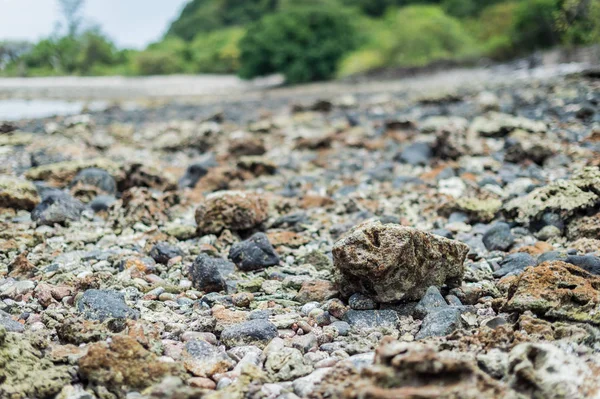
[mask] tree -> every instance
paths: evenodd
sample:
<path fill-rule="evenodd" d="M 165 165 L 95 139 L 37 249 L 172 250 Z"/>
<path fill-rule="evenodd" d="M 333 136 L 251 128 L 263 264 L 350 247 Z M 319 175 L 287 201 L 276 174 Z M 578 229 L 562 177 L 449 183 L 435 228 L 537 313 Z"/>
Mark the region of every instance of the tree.
<path fill-rule="evenodd" d="M 260 21 L 250 25 L 245 36 L 240 42 L 241 62 L 240 77 L 249 78 L 275 73 L 283 73 L 288 83 L 296 83 L 328 79 L 334 76 L 341 58 L 356 46 L 356 33 L 351 21 L 353 16 L 338 8 L 328 7 L 313 8 L 309 7 L 299 7 L 264 16 Z"/>
<path fill-rule="evenodd" d="M 83 18 L 81 15 L 82 10 L 86 0 L 59 0 L 59 4 L 62 12 L 67 24 L 68 34 L 70 36 L 74 36 L 77 34 L 82 22 Z"/>
<path fill-rule="evenodd" d="M 560 43 L 560 35 L 556 25 L 556 16 L 559 10 L 559 0 L 532 0 L 519 3 L 515 13 L 515 20 L 513 28 L 512 37 L 515 47 L 522 52 L 551 47 Z"/>

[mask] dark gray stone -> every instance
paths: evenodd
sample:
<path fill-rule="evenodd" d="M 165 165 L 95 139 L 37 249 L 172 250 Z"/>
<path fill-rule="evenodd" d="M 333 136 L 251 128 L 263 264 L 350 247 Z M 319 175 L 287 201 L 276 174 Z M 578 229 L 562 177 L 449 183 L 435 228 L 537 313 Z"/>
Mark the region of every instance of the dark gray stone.
<path fill-rule="evenodd" d="M 507 251 L 513 244 L 515 239 L 511 232 L 510 227 L 507 223 L 500 222 L 491 227 L 483 236 L 482 240 L 486 248 L 491 251 L 496 250 Z"/>
<path fill-rule="evenodd" d="M 500 326 L 508 323 L 506 319 L 505 318 L 500 316 L 497 316 L 485 321 L 482 325 L 492 329 L 495 329 Z"/>
<path fill-rule="evenodd" d="M 161 242 L 154 245 L 154 246 L 150 251 L 149 255 L 158 263 L 166 265 L 169 261 L 169 260 L 178 256 L 183 256 L 184 252 L 175 246 L 165 242 Z"/>
<path fill-rule="evenodd" d="M 33 210 L 31 214 L 31 219 L 40 225 L 47 225 L 51 226 L 55 224 L 64 224 L 68 221 L 76 221 L 80 219 L 82 212 L 87 208 L 84 204 L 67 193 L 61 192 L 60 193 L 56 192 L 44 198 L 42 202 L 35 208 Z"/>
<path fill-rule="evenodd" d="M 218 292 L 226 290 L 226 283 L 225 276 L 232 273 L 235 267 L 234 264 L 224 259 L 211 257 L 205 254 L 201 254 L 196 258 L 194 262 L 189 268 L 189 276 L 194 288 L 206 292 Z"/>
<path fill-rule="evenodd" d="M 221 341 L 229 347 L 244 345 L 255 345 L 261 347 L 265 346 L 274 338 L 278 335 L 277 329 L 275 325 L 264 319 L 256 319 L 252 320 L 226 327 L 221 334 Z"/>
<path fill-rule="evenodd" d="M 500 278 L 509 275 L 517 275 L 521 273 L 526 267 L 531 266 L 535 266 L 537 263 L 535 259 L 530 255 L 526 253 L 515 253 L 507 256 L 499 263 L 500 269 L 499 269 L 492 273 L 495 278 Z"/>
<path fill-rule="evenodd" d="M 97 168 L 88 168 L 80 171 L 75 177 L 70 184 L 70 187 L 80 184 L 96 187 L 107 194 L 116 195 L 117 191 L 117 186 L 113 177 L 105 170 Z"/>
<path fill-rule="evenodd" d="M 247 240 L 234 244 L 230 250 L 229 256 L 241 271 L 250 271 L 259 270 L 269 266 L 277 265 L 279 262 L 279 257 L 272 246 L 267 237 L 264 233 L 256 233 Z"/>
<path fill-rule="evenodd" d="M 116 201 L 115 197 L 111 195 L 100 195 L 96 197 L 88 204 L 93 211 L 96 212 L 107 211 Z"/>
<path fill-rule="evenodd" d="M 120 319 L 138 319 L 139 313 L 127 306 L 124 299 L 124 295 L 118 291 L 108 290 L 101 290 L 91 289 L 84 292 L 82 296 L 77 303 L 77 309 L 86 319 L 93 320 L 98 320 L 102 321 L 109 318 Z"/>
<path fill-rule="evenodd" d="M 360 310 L 372 310 L 377 308 L 377 303 L 367 296 L 359 293 L 355 293 L 349 298 L 348 303 L 351 309 Z"/>
<path fill-rule="evenodd" d="M 356 310 L 350 309 L 344 316 L 344 320 L 353 327 L 360 329 L 368 328 L 387 327 L 396 327 L 399 320 L 398 313 L 391 309 L 381 310 Z"/>
<path fill-rule="evenodd" d="M 430 145 L 428 143 L 420 142 L 416 142 L 405 147 L 402 151 L 396 158 L 398 161 L 412 165 L 427 165 L 432 157 L 433 155 Z"/>
<path fill-rule="evenodd" d="M 193 164 L 188 167 L 185 174 L 179 181 L 179 188 L 194 188 L 200 179 L 206 175 L 211 168 L 217 165 L 215 161 L 211 159 L 206 161 Z"/>
<path fill-rule="evenodd" d="M 8 332 L 13 332 L 20 333 L 24 332 L 24 326 L 20 323 L 12 319 L 11 315 L 1 310 L 0 311 L 0 327 L 4 327 Z"/>
<path fill-rule="evenodd" d="M 445 308 L 440 308 L 430 311 L 424 319 L 419 332 L 415 337 L 418 340 L 430 337 L 440 336 L 445 336 L 462 327 L 461 313 L 462 313 L 460 309 L 453 307 L 447 307 Z"/>
<path fill-rule="evenodd" d="M 433 234 L 446 238 L 451 239 L 453 238 L 453 234 L 449 230 L 443 229 L 437 229 L 430 232 Z"/>
<path fill-rule="evenodd" d="M 349 332 L 351 327 L 350 324 L 344 321 L 336 321 L 332 323 L 331 324 L 332 327 L 336 328 L 340 336 L 344 336 L 348 335 Z"/>
<path fill-rule="evenodd" d="M 562 261 L 566 261 L 568 254 L 557 251 L 550 251 L 540 255 L 537 259 L 537 263 L 538 265 L 547 261 L 555 261 L 557 260 Z"/>
<path fill-rule="evenodd" d="M 437 287 L 431 285 L 427 290 L 424 296 L 418 303 L 414 310 L 414 316 L 417 318 L 422 319 L 426 317 L 432 310 L 441 308 L 448 307 L 448 305 Z"/>
<path fill-rule="evenodd" d="M 596 275 L 600 275 L 600 257 L 595 256 L 590 254 L 586 255 L 567 255 L 565 262 L 569 263 L 579 267 L 591 273 Z"/>

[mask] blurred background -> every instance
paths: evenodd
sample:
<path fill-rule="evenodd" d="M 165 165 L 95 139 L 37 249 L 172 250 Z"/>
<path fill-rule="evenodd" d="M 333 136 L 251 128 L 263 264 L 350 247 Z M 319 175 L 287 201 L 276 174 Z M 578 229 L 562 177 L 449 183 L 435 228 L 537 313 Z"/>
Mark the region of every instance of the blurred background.
<path fill-rule="evenodd" d="M 288 83 L 304 83 L 409 67 L 424 67 L 433 63 L 448 62 L 460 65 L 472 65 L 483 62 L 499 62 L 526 57 L 541 49 L 586 47 L 600 42 L 600 0 L 289 0 L 0 0 L 0 77 L 77 76 L 131 76 L 185 74 L 235 74 L 245 79 L 280 73 Z"/>

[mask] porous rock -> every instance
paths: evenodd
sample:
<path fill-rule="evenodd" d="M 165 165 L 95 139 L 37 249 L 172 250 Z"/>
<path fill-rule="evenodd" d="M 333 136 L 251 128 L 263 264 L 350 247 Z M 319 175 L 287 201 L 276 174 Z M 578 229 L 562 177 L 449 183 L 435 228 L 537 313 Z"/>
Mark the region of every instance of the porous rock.
<path fill-rule="evenodd" d="M 460 286 L 464 272 L 463 263 L 469 250 L 468 245 L 431 234 L 412 228 L 391 224 L 384 225 L 378 222 L 367 222 L 354 228 L 350 233 L 335 244 L 333 250 L 334 266 L 339 274 L 339 287 L 342 295 L 349 296 L 356 292 L 365 294 L 380 302 L 389 302 L 407 299 L 418 300 L 423 296 L 428 287 L 447 285 L 452 288 Z"/>
<path fill-rule="evenodd" d="M 248 230 L 258 226 L 268 218 L 268 203 L 263 197 L 255 193 L 238 191 L 221 191 L 210 195 L 200 204 L 196 210 L 195 216 L 198 227 L 198 231 L 204 234 L 219 234 L 222 230 L 227 229 L 234 231 L 239 231 Z"/>

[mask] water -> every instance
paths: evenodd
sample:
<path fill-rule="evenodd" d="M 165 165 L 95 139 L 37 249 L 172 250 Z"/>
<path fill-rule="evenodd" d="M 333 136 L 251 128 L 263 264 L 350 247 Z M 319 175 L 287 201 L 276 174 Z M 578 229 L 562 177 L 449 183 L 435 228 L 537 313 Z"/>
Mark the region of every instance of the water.
<path fill-rule="evenodd" d="M 38 99 L 32 100 L 12 99 L 0 100 L 0 121 L 14 121 L 24 119 L 45 118 L 47 117 L 72 115 L 81 113 L 84 109 L 98 110 L 103 108 L 104 104 L 100 102 L 95 102 L 91 104 L 78 101 L 48 100 Z"/>

